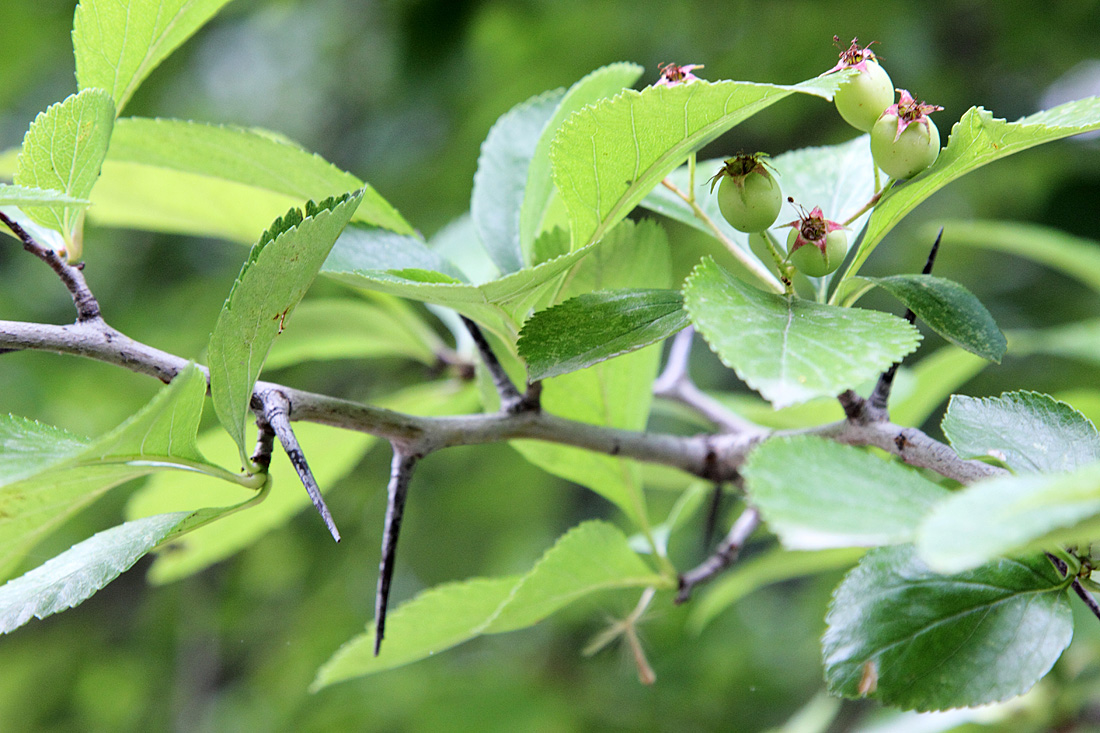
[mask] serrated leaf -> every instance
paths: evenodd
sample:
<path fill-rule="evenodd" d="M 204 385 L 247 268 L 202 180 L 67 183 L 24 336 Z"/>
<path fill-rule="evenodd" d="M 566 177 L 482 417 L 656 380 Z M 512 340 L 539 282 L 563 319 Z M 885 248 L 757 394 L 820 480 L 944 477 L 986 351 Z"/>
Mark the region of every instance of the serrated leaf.
<path fill-rule="evenodd" d="M 951 572 L 970 569 L 998 556 L 1007 555 L 1016 556 L 1062 545 L 1092 541 L 1100 528 L 1100 464 L 1092 463 L 1072 473 L 1036 474 L 998 478 L 973 484 L 954 494 L 934 509 L 918 529 L 917 544 L 921 558 L 938 571 Z"/>
<path fill-rule="evenodd" d="M 520 240 L 520 211 L 524 196 L 530 163 L 543 130 L 556 111 L 565 93 L 562 89 L 542 93 L 514 107 L 496 121 L 482 146 L 474 179 L 470 210 L 480 240 L 503 275 L 518 271 L 524 267 L 525 259 Z"/>
<path fill-rule="evenodd" d="M 543 226 L 545 216 L 555 193 L 551 172 L 550 155 L 551 144 L 558 130 L 568 117 L 586 106 L 617 93 L 635 83 L 643 71 L 643 67 L 629 63 L 614 63 L 595 70 L 570 87 L 541 133 L 530 160 L 519 223 L 521 248 L 529 262 L 536 263 L 544 260 L 534 256 L 534 244 Z"/>
<path fill-rule="evenodd" d="M 412 359 L 432 367 L 437 361 L 437 349 L 444 345 L 430 328 L 407 305 L 395 298 L 378 294 L 369 294 L 371 301 L 346 298 L 339 299 L 305 300 L 294 312 L 294 319 L 275 342 L 265 363 L 268 368 L 277 368 L 312 360 L 347 359 L 362 359 L 394 356 Z"/>
<path fill-rule="evenodd" d="M 844 78 L 844 73 L 815 78 L 793 86 L 786 86 L 730 81 L 713 82 L 702 81 L 674 86 L 648 87 L 640 92 L 630 90 L 586 108 L 570 117 L 555 137 L 550 151 L 554 182 L 570 216 L 573 250 L 596 241 L 632 210 L 667 175 L 684 162 L 688 154 L 704 146 L 749 117 L 793 93 L 800 92 L 829 98 Z"/>
<path fill-rule="evenodd" d="M 533 625 L 570 603 L 593 593 L 611 589 L 670 585 L 666 579 L 654 573 L 629 547 L 625 536 L 612 525 L 599 521 L 588 521 L 568 531 L 526 575 L 491 579 L 478 579 L 447 584 L 426 591 L 387 616 L 387 641 L 376 658 L 373 653 L 374 637 L 373 623 L 365 632 L 347 641 L 319 671 L 311 688 L 315 691 L 334 683 L 404 665 L 484 634 L 506 632 Z"/>
<path fill-rule="evenodd" d="M 75 199 L 87 199 L 97 179 L 111 139 L 115 113 L 111 97 L 101 89 L 88 89 L 51 106 L 34 120 L 25 136 L 13 180 L 16 185 L 57 191 Z M 73 259 L 80 257 L 79 237 L 75 236 L 80 220 L 80 211 L 65 205 L 28 208 L 27 215 L 41 225 L 62 232 Z"/>
<path fill-rule="evenodd" d="M 931 167 L 906 183 L 892 187 L 876 204 L 859 248 L 846 274 L 855 274 L 885 236 L 901 219 L 932 194 L 963 175 L 991 162 L 1031 147 L 1100 128 L 1100 96 L 1070 102 L 1020 119 L 1011 123 L 993 117 L 991 113 L 979 107 L 969 109 L 953 127 L 947 144 Z"/>
<path fill-rule="evenodd" d="M 40 619 L 78 605 L 130 567 L 176 528 L 189 515 L 185 511 L 126 523 L 96 534 L 33 570 L 0 586 L 0 633 L 7 633 L 25 624 L 32 618 Z"/>
<path fill-rule="evenodd" d="M 1023 694 L 1048 672 L 1072 638 L 1072 615 L 1066 595 L 1067 580 L 1061 578 L 1047 560 L 1041 557 L 1024 561 L 998 560 L 969 572 L 946 576 L 933 572 L 918 559 L 910 545 L 871 550 L 838 587 L 827 615 L 823 649 L 826 681 L 831 692 L 847 697 L 860 697 L 860 682 L 871 669 L 877 677 L 877 687 L 865 694 L 888 705 L 922 711 L 981 705 Z"/>
<path fill-rule="evenodd" d="M 765 159 L 767 165 L 772 167 L 785 197 L 789 196 L 808 209 L 819 205 L 829 220 L 845 221 L 863 208 L 874 193 L 874 170 L 867 135 L 837 145 L 803 148 Z M 726 237 L 747 254 L 752 254 L 748 234 L 736 230 L 728 224 L 718 208 L 717 195 L 710 192 L 709 180 L 725 162 L 723 158 L 699 161 L 696 167 L 694 192 L 697 204 Z M 657 186 L 640 202 L 641 206 L 684 223 L 710 235 L 711 230 L 680 197 L 664 186 Z M 686 195 L 690 186 L 690 172 L 686 164 L 670 173 L 666 178 Z M 801 217 L 801 212 L 785 200 L 776 222 L 777 227 Z M 860 216 L 848 225 L 850 239 L 854 242 L 869 217 L 869 212 Z M 815 281 L 819 287 L 826 288 L 833 275 Z M 771 257 L 764 262 L 771 269 Z"/>
<path fill-rule="evenodd" d="M 925 274 L 904 274 L 878 278 L 865 278 L 890 292 L 934 331 L 950 342 L 970 352 L 996 363 L 1000 362 L 1007 348 L 1007 341 L 989 312 L 971 292 L 957 282 Z"/>
<path fill-rule="evenodd" d="M 1088 286 L 1096 292 L 1100 292 L 1100 243 L 1095 239 L 1076 236 L 1054 228 L 1021 221 L 946 220 L 936 225 L 943 228 L 942 246 L 949 248 L 963 246 L 1011 254 L 1028 259 L 1053 269 Z"/>
<path fill-rule="evenodd" d="M 336 240 L 362 199 L 362 192 L 356 192 L 315 205 L 307 204 L 305 217 L 295 208 L 274 223 L 253 248 L 220 313 L 208 346 L 211 394 L 218 419 L 237 443 L 243 465 L 249 465 L 245 444 L 245 429 L 253 387 L 273 342 L 312 282 Z"/>
<path fill-rule="evenodd" d="M 710 584 L 696 597 L 692 599 L 687 625 L 692 632 L 698 634 L 716 617 L 731 606 L 760 588 L 798 578 L 850 567 L 867 551 L 863 548 L 845 548 L 817 551 L 786 550 L 779 546 L 765 552 L 740 561 Z"/>
<path fill-rule="evenodd" d="M 322 269 L 323 274 L 350 285 L 449 308 L 472 319 L 495 334 L 506 344 L 513 345 L 521 325 L 533 308 L 547 304 L 558 288 L 563 275 L 590 252 L 591 248 L 570 253 L 539 265 L 477 285 L 461 282 L 459 270 L 417 240 L 408 237 L 397 242 L 391 233 L 349 226 Z M 408 269 L 413 261 L 428 267 L 419 274 Z M 438 274 L 431 278 L 419 276 L 433 271 Z"/>
<path fill-rule="evenodd" d="M 788 549 L 822 549 L 844 547 L 868 547 L 912 541 L 917 525 L 937 502 L 949 496 L 949 492 L 896 461 L 880 458 L 860 448 L 842 445 L 814 436 L 798 436 L 768 440 L 752 452 L 743 470 L 749 497 L 769 527 Z"/>
<path fill-rule="evenodd" d="M 216 524 L 197 529 L 175 540 L 157 557 L 149 571 L 148 581 L 158 584 L 168 583 L 187 577 L 231 556 L 287 522 L 311 504 L 294 468 L 283 451 L 275 450 L 269 472 L 269 495 L 258 506 L 219 520 Z M 207 480 L 196 474 L 154 474 L 131 498 L 126 508 L 126 517 L 130 519 L 224 504 L 236 500 L 245 500 L 250 494 Z M 377 439 L 365 434 L 301 421 L 293 426 L 320 488 L 325 493 L 353 470 Z M 468 413 L 478 408 L 476 392 L 468 383 L 431 382 L 401 391 L 382 401 L 381 407 L 419 415 L 448 415 Z M 211 459 L 230 465 L 239 459 L 236 447 L 220 428 L 199 436 L 199 446 Z M 318 531 L 324 531 L 318 518 Z"/>
<path fill-rule="evenodd" d="M 363 200 L 353 216 L 353 221 L 411 235 L 414 229 L 368 184 L 277 134 L 264 130 L 169 119 L 125 118 L 117 121 L 101 180 L 92 197 L 94 217 L 106 224 L 191 233 L 207 233 L 253 242 L 257 232 L 290 207 L 309 199 L 316 201 L 362 188 Z"/>
<path fill-rule="evenodd" d="M 149 73 L 220 10 L 230 0 L 82 0 L 77 8 L 74 19 L 73 39 L 78 85 L 81 90 L 96 87 L 110 91 L 119 112 Z"/>
<path fill-rule="evenodd" d="M 36 541 L 108 490 L 133 478 L 169 468 L 232 480 L 237 477 L 206 461 L 198 451 L 194 440 L 206 391 L 205 375 L 193 366 L 180 374 L 142 409 L 116 429 L 94 441 L 77 438 L 63 431 L 12 417 L 0 422 L 0 500 L 0 575 L 6 575 Z"/>
<path fill-rule="evenodd" d="M 585 369 L 549 379 L 543 383 L 541 403 L 548 412 L 577 421 L 630 430 L 643 430 L 647 422 L 652 396 L 652 386 L 659 364 L 659 349 L 650 347 Z M 624 221 L 607 235 L 584 261 L 572 271 L 561 298 L 598 290 L 632 287 L 661 288 L 670 286 L 671 272 L 669 245 L 663 230 L 652 221 Z M 647 528 L 648 520 L 640 470 L 634 462 L 562 445 L 539 441 L 511 441 L 512 445 L 530 461 L 547 471 L 593 490 L 618 505 L 638 527 Z"/>
<path fill-rule="evenodd" d="M 540 380 L 584 368 L 613 357 L 632 352 L 665 339 L 688 325 L 681 294 L 674 290 L 642 289 L 624 289 L 583 294 L 533 315 L 523 327 L 518 344 L 519 355 L 526 360 L 531 380 Z"/>
<path fill-rule="evenodd" d="M 958 395 L 952 397 L 941 425 L 942 430 L 957 453 L 963 458 L 994 457 L 1018 473 L 1047 473 L 1073 470 L 1100 459 L 1100 436 L 1092 422 L 1071 406 L 1044 394 L 1018 390 L 993 398 L 975 398 Z"/>
<path fill-rule="evenodd" d="M 778 408 L 819 397 L 832 396 L 872 378 L 916 348 L 920 338 L 918 331 L 902 319 L 876 311 L 825 305 L 794 297 L 765 293 L 748 286 L 718 267 L 711 258 L 705 258 L 695 269 L 684 287 L 685 305 L 696 327 L 727 366 L 733 368 L 742 380 Z"/>
<path fill-rule="evenodd" d="M 53 205 L 69 208 L 84 208 L 90 204 L 89 200 L 81 198 L 75 198 L 63 192 L 45 189 L 0 183 L 0 206 L 10 206 L 27 207 Z"/>

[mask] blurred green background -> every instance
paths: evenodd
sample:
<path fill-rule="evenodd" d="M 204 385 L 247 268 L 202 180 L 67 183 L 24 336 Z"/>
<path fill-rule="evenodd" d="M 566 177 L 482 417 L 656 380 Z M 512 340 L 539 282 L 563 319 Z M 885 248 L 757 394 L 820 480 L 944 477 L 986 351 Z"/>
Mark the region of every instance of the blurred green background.
<path fill-rule="evenodd" d="M 484 639 L 394 672 L 307 694 L 315 669 L 371 618 L 389 452 L 376 450 L 330 494 L 329 504 L 346 538 L 334 547 L 314 514 L 304 514 L 234 558 L 190 579 L 154 589 L 145 584 L 143 563 L 79 608 L 0 638 L 0 730 L 298 730 L 756 730 L 782 724 L 821 690 L 818 638 L 835 573 L 759 591 L 733 607 L 697 637 L 683 629 L 685 610 L 660 600 L 641 629 L 658 684 L 642 687 L 626 650 L 584 658 L 579 652 L 609 617 L 629 611 L 637 595 L 608 596 L 565 612 L 532 630 Z M 943 134 L 973 104 L 1010 120 L 1068 99 L 1100 93 L 1100 3 L 858 2 L 496 1 L 237 0 L 148 78 L 126 113 L 260 126 L 279 131 L 370 182 L 427 236 L 466 211 L 480 144 L 496 117 L 535 93 L 570 84 L 598 66 L 621 59 L 642 63 L 650 83 L 660 62 L 704 63 L 704 78 L 795 83 L 835 64 L 832 36 L 872 41 L 897 85 L 946 108 L 935 117 Z M 563 531 L 585 517 L 613 515 L 602 500 L 537 471 L 504 445 L 453 450 L 427 460 L 415 478 L 399 559 L 394 601 L 446 580 L 524 571 Z M 198 357 L 246 251 L 221 241 L 92 229 L 86 236 L 87 275 L 110 323 L 135 338 L 187 357 Z M 875 252 L 869 272 L 918 271 L 928 251 L 927 224 L 954 218 L 1026 220 L 1095 239 L 1100 187 L 1100 144 L 1076 139 L 1025 152 L 959 181 L 926 203 Z M 113 427 L 154 394 L 156 382 L 103 365 L 38 352 L 0 355 L 0 409 L 92 435 Z M 5 0 L 0 15 L 0 150 L 16 146 L 34 114 L 75 91 L 70 40 L 73 1 Z M 1098 295 L 1077 282 L 1015 257 L 948 248 L 936 270 L 973 288 L 1005 329 L 1041 327 L 1095 316 Z M 771 152 L 845 141 L 855 133 L 821 100 L 793 97 L 738 128 L 702 153 L 706 158 L 751 149 Z M 0 318 L 64 323 L 72 319 L 70 299 L 48 269 L 7 239 L 0 241 Z M 1093 367 L 1066 360 L 1010 357 L 964 386 L 970 395 L 1028 388 L 1075 396 L 1084 410 L 1098 406 Z M 369 401 L 432 376 L 395 360 L 305 365 L 272 376 L 293 385 Z M 1075 643 L 1040 691 L 1045 715 L 1071 714 L 1097 678 L 1100 636 L 1095 619 L 1080 617 Z M 36 549 L 31 565 L 117 521 L 134 485 L 115 490 Z M 697 348 L 696 376 L 707 386 L 734 389 L 731 376 Z M 705 246 L 689 229 L 668 222 L 673 245 L 691 259 Z M 845 703 L 832 730 L 851 730 L 874 706 Z M 1040 730 L 1048 722 L 1029 713 L 989 729 Z M 697 542 L 678 550 L 685 565 L 702 556 Z M 340 292 L 319 282 L 314 294 Z"/>

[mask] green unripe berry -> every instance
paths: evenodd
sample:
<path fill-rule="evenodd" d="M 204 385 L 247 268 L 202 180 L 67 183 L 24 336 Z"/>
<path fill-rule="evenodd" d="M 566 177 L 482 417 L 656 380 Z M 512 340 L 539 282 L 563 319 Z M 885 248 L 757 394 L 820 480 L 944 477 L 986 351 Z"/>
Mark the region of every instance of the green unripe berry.
<path fill-rule="evenodd" d="M 933 164 L 937 158 L 940 150 L 940 135 L 934 122 L 926 117 L 921 121 L 909 123 L 898 136 L 898 117 L 894 114 L 884 114 L 871 129 L 870 143 L 872 156 L 877 166 L 892 178 L 903 180 L 913 177 Z"/>
<path fill-rule="evenodd" d="M 789 224 L 792 228 L 787 241 L 788 259 L 796 269 L 806 275 L 814 277 L 822 277 L 835 271 L 843 261 L 848 249 L 848 237 L 843 226 L 835 222 L 826 220 L 820 208 L 816 207 L 810 213 Z"/>
<path fill-rule="evenodd" d="M 714 182 L 720 179 L 717 195 L 718 206 L 723 216 L 731 226 L 740 231 L 748 233 L 764 231 L 772 225 L 778 216 L 782 203 L 782 194 L 778 183 L 760 160 L 760 154 L 742 155 L 729 159 L 711 181 L 713 190 Z"/>
<path fill-rule="evenodd" d="M 865 132 L 870 131 L 884 110 L 894 102 L 894 88 L 888 73 L 874 60 L 866 60 L 861 63 L 858 73 L 838 89 L 834 97 L 834 103 L 838 112 L 845 121 L 856 129 Z"/>

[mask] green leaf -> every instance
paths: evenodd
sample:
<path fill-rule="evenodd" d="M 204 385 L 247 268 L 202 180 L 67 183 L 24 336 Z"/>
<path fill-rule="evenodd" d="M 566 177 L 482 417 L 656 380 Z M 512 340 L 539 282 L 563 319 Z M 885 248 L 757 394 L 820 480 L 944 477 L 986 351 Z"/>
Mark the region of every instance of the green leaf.
<path fill-rule="evenodd" d="M 174 531 L 189 514 L 181 512 L 126 523 L 98 533 L 22 576 L 0 586 L 0 633 L 7 633 L 25 624 L 32 618 L 40 619 L 78 605 L 130 567 L 163 539 Z"/>
<path fill-rule="evenodd" d="M 58 191 L 73 199 L 87 199 L 97 179 L 112 136 L 115 112 L 110 96 L 100 89 L 88 89 L 48 108 L 36 117 L 25 136 L 13 181 L 20 186 Z M 76 234 L 82 220 L 80 211 L 66 205 L 52 205 L 47 207 L 29 209 L 26 213 L 39 224 L 61 232 L 70 250 L 70 259 L 79 258 L 81 246 Z"/>
<path fill-rule="evenodd" d="M 801 92 L 829 98 L 845 77 L 843 73 L 812 79 L 793 86 L 784 86 L 731 81 L 711 82 L 702 81 L 669 87 L 648 87 L 639 93 L 629 89 L 609 100 L 603 100 L 570 116 L 553 141 L 550 155 L 555 185 L 570 215 L 573 250 L 598 240 L 633 209 L 666 176 L 686 160 L 688 154 L 710 142 L 749 117 L 793 93 Z"/>
<path fill-rule="evenodd" d="M 768 294 L 748 286 L 718 267 L 711 258 L 705 258 L 695 269 L 684 287 L 685 305 L 695 325 L 725 364 L 735 370 L 740 378 L 778 408 L 819 397 L 832 396 L 872 378 L 916 348 L 921 338 L 917 330 L 900 318 L 875 311 L 824 305 L 795 297 Z"/>
<path fill-rule="evenodd" d="M 1030 331 L 1015 331 L 1011 333 L 1010 343 L 1013 354 L 1019 356 L 1045 354 L 1066 357 L 1095 364 L 1100 363 L 1100 320 L 1084 320 L 1061 326 Z"/>
<path fill-rule="evenodd" d="M 1100 464 L 1092 463 L 1072 473 L 1036 474 L 1003 477 L 975 483 L 956 493 L 936 507 L 919 528 L 917 545 L 921 558 L 939 572 L 955 572 L 976 567 L 992 558 L 1004 555 L 1016 556 L 1068 544 L 1093 541 L 1100 527 Z"/>
<path fill-rule="evenodd" d="M 865 695 L 892 706 L 923 711 L 981 705 L 1023 694 L 1048 672 L 1072 638 L 1072 616 L 1065 590 L 1069 581 L 1061 578 L 1044 557 L 1024 561 L 998 560 L 969 572 L 943 576 L 928 569 L 907 545 L 871 550 L 837 588 L 826 619 L 828 628 L 823 639 L 825 675 L 830 692 L 847 697 L 860 697 L 860 681 L 877 674 L 877 686 Z"/>
<path fill-rule="evenodd" d="M 524 196 L 530 163 L 542 132 L 564 96 L 564 90 L 559 89 L 536 96 L 512 108 L 493 125 L 482 147 L 473 183 L 470 211 L 480 240 L 503 274 L 519 271 L 524 267 L 525 259 L 520 240 L 520 211 Z"/>
<path fill-rule="evenodd" d="M 189 576 L 233 555 L 273 530 L 283 526 L 293 517 L 311 505 L 294 468 L 283 451 L 275 450 L 268 476 L 269 494 L 260 505 L 219 520 L 216 524 L 200 528 L 174 540 L 154 561 L 148 576 L 151 583 L 168 583 Z M 153 475 L 130 500 L 126 508 L 126 518 L 133 519 L 169 512 L 184 511 L 246 499 L 253 494 L 207 480 L 196 474 L 172 472 Z M 351 472 L 376 440 L 373 436 L 301 421 L 293 426 L 321 489 L 325 493 Z M 383 401 L 381 407 L 420 415 L 461 414 L 477 409 L 477 394 L 469 383 L 431 382 L 401 391 Z M 228 465 L 239 459 L 236 447 L 220 428 L 200 435 L 199 445 L 206 456 Z M 324 531 L 316 518 L 318 531 Z"/>
<path fill-rule="evenodd" d="M 87 199 L 75 198 L 59 191 L 6 184 L 0 184 L 0 206 L 12 206 L 27 207 L 53 205 L 57 205 L 68 208 L 86 208 L 90 203 Z"/>
<path fill-rule="evenodd" d="M 753 504 L 771 529 L 788 549 L 818 549 L 903 543 L 911 541 L 918 523 L 936 503 L 949 495 L 947 491 L 896 461 L 880 458 L 860 448 L 842 445 L 813 435 L 770 439 L 752 452 L 742 471 Z"/>
<path fill-rule="evenodd" d="M 437 350 L 443 347 L 442 342 L 411 308 L 394 297 L 367 293 L 368 301 L 347 298 L 304 301 L 295 309 L 293 321 L 287 324 L 286 330 L 275 342 L 265 363 L 267 368 L 272 369 L 312 360 L 347 359 L 362 359 L 395 356 L 416 360 L 430 367 L 437 363 Z"/>
<path fill-rule="evenodd" d="M 629 547 L 625 536 L 612 525 L 599 521 L 588 521 L 568 531 L 526 575 L 456 582 L 429 589 L 387 616 L 387 637 L 377 658 L 373 655 L 374 633 L 373 623 L 365 632 L 347 641 L 319 671 L 311 689 L 315 691 L 332 684 L 414 662 L 483 634 L 511 631 L 533 625 L 561 608 L 585 596 L 610 589 L 653 586 L 670 587 L 668 579 L 654 573 Z"/>
<path fill-rule="evenodd" d="M 513 345 L 523 322 L 535 306 L 545 306 L 556 292 L 565 273 L 589 253 L 591 248 L 570 253 L 533 267 L 478 285 L 461 282 L 459 270 L 417 240 L 410 238 L 395 240 L 392 234 L 349 226 L 322 270 L 323 274 L 352 286 L 451 308 L 477 322 L 499 337 L 504 344 Z M 427 271 L 435 271 L 436 275 L 426 275 Z M 558 230 L 557 236 L 566 236 Z"/>
<path fill-rule="evenodd" d="M 39 539 L 109 489 L 131 479 L 165 469 L 177 469 L 238 482 L 238 477 L 206 461 L 196 447 L 195 436 L 206 391 L 205 375 L 191 366 L 161 390 L 145 407 L 113 431 L 94 441 L 82 440 L 60 430 L 16 418 L 0 420 L 0 506 L 0 575 L 6 575 Z"/>
<path fill-rule="evenodd" d="M 1007 341 L 989 312 L 971 292 L 957 282 L 925 274 L 904 274 L 886 277 L 866 279 L 887 290 L 937 333 L 950 342 L 970 352 L 999 364 L 1007 348 Z"/>
<path fill-rule="evenodd" d="M 243 465 L 250 465 L 245 445 L 245 430 L 253 388 L 272 344 L 313 280 L 336 240 L 362 199 L 361 191 L 325 201 L 318 205 L 307 204 L 304 218 L 300 210 L 292 209 L 282 218 L 276 220 L 253 247 L 220 313 L 208 346 L 211 393 L 218 419 L 238 444 Z"/>
<path fill-rule="evenodd" d="M 519 353 L 527 363 L 531 380 L 540 380 L 584 368 L 613 357 L 632 352 L 665 339 L 688 325 L 681 294 L 676 290 L 626 289 L 583 294 L 533 315 L 523 327 L 518 344 Z"/>
<path fill-rule="evenodd" d="M 647 348 L 588 368 L 549 379 L 543 383 L 541 403 L 548 412 L 574 420 L 623 429 L 643 430 L 647 423 L 652 396 L 652 383 L 656 376 L 660 354 L 658 348 Z M 663 230 L 650 220 L 638 224 L 626 220 L 609 233 L 571 274 L 567 288 L 560 295 L 564 298 L 597 290 L 640 287 L 648 288 L 669 287 L 671 278 L 669 245 Z M 530 461 L 553 474 L 587 487 L 618 505 L 637 526 L 647 529 L 648 521 L 639 467 L 632 461 L 542 441 L 512 441 L 512 445 Z"/>
<path fill-rule="evenodd" d="M 1100 96 L 1069 102 L 1010 123 L 993 117 L 991 113 L 979 107 L 969 109 L 954 126 L 946 146 L 930 168 L 904 184 L 892 186 L 876 205 L 855 258 L 845 276 L 855 274 L 885 236 L 905 216 L 928 197 L 959 177 L 991 162 L 1028 148 L 1088 131 L 1100 129 Z"/>
<path fill-rule="evenodd" d="M 230 0 L 82 0 L 75 11 L 73 37 L 78 85 L 81 90 L 96 87 L 108 90 L 119 112 L 146 76 L 169 55 L 216 14 Z"/>
<path fill-rule="evenodd" d="M 1051 268 L 1081 282 L 1095 291 L 1100 293 L 1100 242 L 1094 239 L 1075 236 L 1054 228 L 1020 221 L 947 220 L 936 226 L 943 228 L 942 246 L 950 248 L 964 246 L 1011 254 L 1028 259 Z"/>
<path fill-rule="evenodd" d="M 941 426 L 956 452 L 963 458 L 994 457 L 1018 473 L 1048 473 L 1073 470 L 1100 459 L 1100 436 L 1092 422 L 1071 406 L 1046 395 L 1034 392 L 1017 391 L 994 398 L 975 398 L 957 395 L 952 397 Z"/>
<path fill-rule="evenodd" d="M 819 551 L 793 551 L 776 547 L 763 553 L 739 562 L 705 588 L 699 596 L 692 599 L 687 625 L 693 633 L 698 634 L 715 618 L 731 606 L 760 588 L 794 579 L 850 567 L 867 551 L 863 548 L 843 548 Z"/>
<path fill-rule="evenodd" d="M 309 199 L 317 201 L 363 188 L 362 201 L 352 221 L 412 235 L 413 229 L 390 204 L 366 183 L 275 133 L 269 131 L 178 120 L 128 118 L 117 121 L 104 171 L 104 179 L 93 194 L 94 212 L 106 224 L 198 233 L 211 233 L 251 242 L 262 227 L 292 206 Z M 242 216 L 249 226 L 235 225 L 231 219 Z M 136 197 L 140 207 L 130 200 Z"/>
<path fill-rule="evenodd" d="M 583 108 L 633 85 L 645 70 L 640 66 L 629 63 L 614 63 L 593 71 L 570 87 L 552 116 L 543 129 L 530 159 L 519 224 L 521 249 L 529 262 L 541 262 L 533 254 L 534 243 L 543 227 L 545 218 L 555 192 L 551 171 L 550 156 L 551 144 L 559 129 L 569 116 Z"/>

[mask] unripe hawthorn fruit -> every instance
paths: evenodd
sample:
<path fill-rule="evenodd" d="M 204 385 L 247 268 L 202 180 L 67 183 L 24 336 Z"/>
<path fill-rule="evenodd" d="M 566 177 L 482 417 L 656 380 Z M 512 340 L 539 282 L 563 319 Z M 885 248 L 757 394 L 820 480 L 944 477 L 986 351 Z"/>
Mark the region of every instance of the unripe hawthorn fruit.
<path fill-rule="evenodd" d="M 899 102 L 887 108 L 871 129 L 870 142 L 872 156 L 877 166 L 893 178 L 901 180 L 910 178 L 924 170 L 934 163 L 940 151 L 940 137 L 938 129 L 927 115 L 943 107 L 916 102 L 907 91 L 899 89 Z"/>
<path fill-rule="evenodd" d="M 740 231 L 748 233 L 764 231 L 772 225 L 778 216 L 782 203 L 782 195 L 778 183 L 761 161 L 761 153 L 750 155 L 742 154 L 728 160 L 711 180 L 711 192 L 718 183 L 717 199 L 720 211 L 731 226 Z"/>
<path fill-rule="evenodd" d="M 822 277 L 835 271 L 843 261 L 848 249 L 848 237 L 842 225 L 825 219 L 820 207 L 815 207 L 809 214 L 786 225 L 792 227 L 787 242 L 788 257 L 795 268 L 807 276 Z"/>
<path fill-rule="evenodd" d="M 870 130 L 883 112 L 894 100 L 894 88 L 890 77 L 878 62 L 875 55 L 868 47 L 859 48 L 857 39 L 853 39 L 851 46 L 840 53 L 840 62 L 829 73 L 846 69 L 855 69 L 858 73 L 838 89 L 834 96 L 834 103 L 841 117 L 852 126 L 861 131 L 866 132 Z M 835 42 L 840 40 L 834 35 Z"/>

